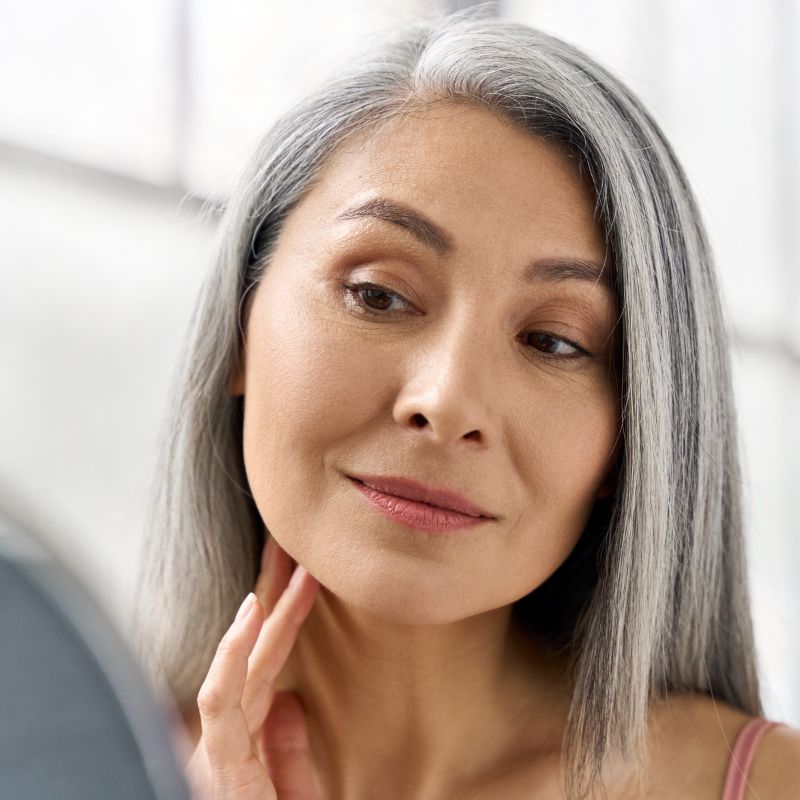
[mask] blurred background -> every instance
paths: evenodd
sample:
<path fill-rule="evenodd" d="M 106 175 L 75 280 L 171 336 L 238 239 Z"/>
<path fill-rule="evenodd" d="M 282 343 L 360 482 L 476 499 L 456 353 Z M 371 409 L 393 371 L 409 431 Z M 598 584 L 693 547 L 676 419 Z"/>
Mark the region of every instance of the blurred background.
<path fill-rule="evenodd" d="M 258 0 L 141 0 L 132 4 L 97 0 L 0 0 L 0 484 L 48 535 L 48 542 L 123 627 L 132 602 L 132 581 L 142 536 L 144 504 L 182 337 L 209 260 L 218 212 L 200 214 L 206 200 L 216 210 L 224 203 L 238 170 L 261 133 L 297 98 L 327 73 L 328 63 L 387 27 L 471 5 L 439 0 L 309 0 L 292 4 Z M 800 517 L 800 319 L 800 5 L 792 0 L 649 0 L 507 0 L 491 5 L 492 13 L 541 28 L 581 47 L 629 84 L 641 96 L 676 148 L 699 198 L 716 256 L 730 322 L 744 465 L 750 582 L 767 716 L 800 726 Z"/>

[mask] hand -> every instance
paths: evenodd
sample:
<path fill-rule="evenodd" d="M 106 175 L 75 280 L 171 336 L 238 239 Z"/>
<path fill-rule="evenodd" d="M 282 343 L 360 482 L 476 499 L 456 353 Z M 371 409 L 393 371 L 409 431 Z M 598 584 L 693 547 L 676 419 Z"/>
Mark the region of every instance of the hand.
<path fill-rule="evenodd" d="M 249 595 L 240 609 L 236 619 L 221 640 L 197 699 L 202 732 L 199 742 L 185 768 L 193 793 L 204 800 L 319 800 L 313 781 L 307 729 L 303 709 L 297 696 L 290 692 L 275 692 L 274 684 L 290 653 L 301 625 L 311 610 L 320 585 L 300 564 L 292 573 L 293 560 L 270 536 L 262 556 L 261 570 L 256 583 L 255 596 Z"/>

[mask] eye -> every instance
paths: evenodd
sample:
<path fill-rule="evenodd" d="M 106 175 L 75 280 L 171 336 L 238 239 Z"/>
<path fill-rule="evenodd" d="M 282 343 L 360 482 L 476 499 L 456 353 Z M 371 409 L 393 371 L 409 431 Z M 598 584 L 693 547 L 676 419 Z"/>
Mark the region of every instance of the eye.
<path fill-rule="evenodd" d="M 362 282 L 360 283 L 343 283 L 342 285 L 346 292 L 350 303 L 360 313 L 378 316 L 385 316 L 389 313 L 410 307 L 411 303 L 400 295 L 376 284 Z M 391 305 L 395 299 L 400 301 L 402 309 L 392 309 Z"/>
<path fill-rule="evenodd" d="M 386 317 L 413 307 L 411 303 L 400 295 L 379 285 L 366 282 L 347 283 L 343 282 L 341 287 L 345 290 L 348 304 L 359 314 L 376 317 Z M 540 353 L 543 358 L 553 361 L 565 361 L 592 357 L 589 352 L 576 343 L 547 331 L 528 331 L 527 335 L 533 344 L 527 345 Z M 395 301 L 399 302 L 401 309 L 390 308 Z"/>
<path fill-rule="evenodd" d="M 590 355 L 587 351 L 575 343 L 551 333 L 543 331 L 532 331 L 528 333 L 531 342 L 531 346 L 543 353 L 553 358 L 562 358 L 567 359 L 578 358 Z"/>

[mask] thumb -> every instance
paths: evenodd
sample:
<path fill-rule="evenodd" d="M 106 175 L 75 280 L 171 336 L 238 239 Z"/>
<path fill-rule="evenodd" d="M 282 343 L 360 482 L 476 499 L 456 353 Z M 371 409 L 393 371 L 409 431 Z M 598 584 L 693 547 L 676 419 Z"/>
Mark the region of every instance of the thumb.
<path fill-rule="evenodd" d="M 318 800 L 319 796 L 314 780 L 312 759 L 304 709 L 298 695 L 290 691 L 275 692 L 270 710 L 264 725 L 264 741 L 269 767 L 270 776 L 279 798 L 287 797 L 293 800 Z"/>

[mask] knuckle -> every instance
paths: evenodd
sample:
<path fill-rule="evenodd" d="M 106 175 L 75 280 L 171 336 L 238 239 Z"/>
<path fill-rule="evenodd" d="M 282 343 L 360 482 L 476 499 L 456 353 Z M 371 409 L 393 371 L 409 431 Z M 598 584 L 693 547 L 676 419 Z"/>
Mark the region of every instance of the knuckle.
<path fill-rule="evenodd" d="M 237 643 L 235 639 L 227 634 L 222 639 L 217 648 L 217 655 L 225 659 L 226 659 L 232 655 L 237 651 Z"/>
<path fill-rule="evenodd" d="M 211 718 L 217 716 L 224 709 L 224 702 L 222 693 L 217 685 L 206 683 L 201 688 L 197 697 L 197 703 L 200 714 L 206 718 Z"/>
<path fill-rule="evenodd" d="M 247 690 L 247 696 L 251 698 L 257 695 L 264 695 L 268 693 L 273 689 L 274 683 L 273 671 L 267 667 L 263 669 L 263 674 L 253 678 L 252 682 Z"/>

